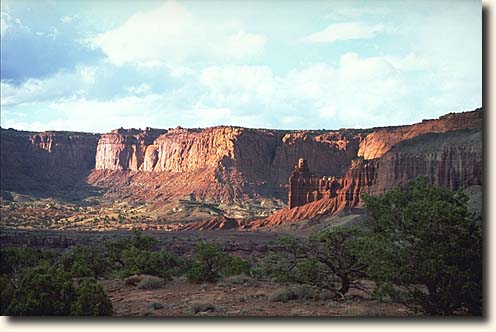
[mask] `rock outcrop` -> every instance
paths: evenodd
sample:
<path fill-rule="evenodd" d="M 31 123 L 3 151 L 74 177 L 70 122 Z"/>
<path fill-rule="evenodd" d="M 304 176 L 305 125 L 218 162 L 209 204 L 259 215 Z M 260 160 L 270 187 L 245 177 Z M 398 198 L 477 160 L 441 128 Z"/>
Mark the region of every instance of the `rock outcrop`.
<path fill-rule="evenodd" d="M 298 166 L 295 172 L 298 179 L 306 179 L 306 185 L 297 187 L 298 203 L 304 203 L 307 198 L 312 197 L 306 204 L 292 204 L 291 200 L 296 198 L 290 195 L 288 207 L 281 210 L 264 219 L 253 222 L 251 226 L 255 228 L 266 226 L 270 227 L 305 219 L 318 219 L 327 214 L 331 214 L 346 208 L 360 207 L 363 203 L 361 198 L 364 193 L 372 195 L 379 195 L 395 187 L 405 186 L 409 180 L 419 176 L 427 177 L 433 184 L 450 188 L 454 190 L 482 185 L 482 144 L 481 131 L 477 129 L 462 129 L 441 133 L 431 133 L 418 136 L 412 139 L 403 141 L 395 145 L 380 158 L 368 160 L 361 158 L 352 161 L 351 165 L 345 176 L 335 181 L 335 193 L 327 195 L 317 183 L 311 182 L 315 178 L 303 163 Z M 294 176 L 290 180 L 290 188 L 293 188 Z M 306 177 L 301 177 L 302 169 Z M 316 200 L 317 192 L 321 198 Z"/>
<path fill-rule="evenodd" d="M 0 162 L 2 190 L 10 190 L 20 192 L 26 192 L 35 191 L 39 192 L 48 191 L 48 186 L 64 187 L 72 185 L 84 179 L 95 166 L 95 157 L 99 135 L 85 133 L 54 131 L 39 133 L 1 129 Z"/>
<path fill-rule="evenodd" d="M 331 198 L 336 196 L 336 190 L 341 186 L 335 177 L 325 177 L 321 178 L 317 176 L 309 170 L 306 160 L 302 158 L 300 158 L 297 165 L 289 179 L 288 204 L 289 209 L 297 206 L 301 206 L 324 198 Z"/>
<path fill-rule="evenodd" d="M 145 168 L 146 150 L 158 136 L 166 132 L 166 130 L 147 128 L 143 131 L 138 129 L 121 129 L 113 130 L 110 134 L 102 134 L 99 140 L 95 158 L 96 162 L 94 168 L 98 170 L 102 169 L 113 170 L 128 170 L 137 171 Z M 148 159 L 153 158 L 153 153 L 149 153 Z"/>
<path fill-rule="evenodd" d="M 428 133 L 442 133 L 454 130 L 463 129 L 482 129 L 482 109 L 479 108 L 474 111 L 458 113 L 452 113 L 442 116 L 438 119 L 428 120 L 424 120 L 420 123 L 407 126 L 394 127 L 373 129 L 371 133 L 367 135 L 360 145 L 357 156 L 366 159 L 374 159 L 382 156 L 396 144 L 402 141 L 410 139 Z"/>

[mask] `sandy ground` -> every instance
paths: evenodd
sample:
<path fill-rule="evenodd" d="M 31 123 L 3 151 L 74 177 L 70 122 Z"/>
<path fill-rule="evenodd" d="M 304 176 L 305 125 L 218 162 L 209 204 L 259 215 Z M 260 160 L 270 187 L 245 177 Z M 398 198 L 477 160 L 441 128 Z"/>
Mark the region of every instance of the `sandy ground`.
<path fill-rule="evenodd" d="M 268 299 L 271 293 L 285 286 L 276 283 L 257 281 L 249 284 L 239 285 L 222 282 L 207 284 L 191 284 L 182 277 L 168 282 L 162 288 L 151 290 L 141 290 L 134 286 L 125 284 L 124 280 L 102 280 L 101 282 L 112 301 L 115 316 L 251 316 L 255 317 L 260 316 L 356 316 L 360 317 L 383 316 L 407 316 L 412 315 L 402 305 L 394 303 L 381 303 L 368 299 L 365 294 L 360 292 L 350 293 L 345 301 L 325 300 L 295 300 L 284 302 L 273 302 Z M 209 308 L 197 311 L 199 306 Z"/>

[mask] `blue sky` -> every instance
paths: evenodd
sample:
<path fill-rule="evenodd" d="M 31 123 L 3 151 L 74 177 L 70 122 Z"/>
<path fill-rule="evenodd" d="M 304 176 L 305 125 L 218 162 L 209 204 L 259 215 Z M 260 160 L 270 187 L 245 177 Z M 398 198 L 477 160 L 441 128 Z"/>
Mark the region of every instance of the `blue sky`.
<path fill-rule="evenodd" d="M 103 132 L 120 127 L 201 127 L 219 125 L 296 129 L 359 127 L 406 124 L 452 112 L 470 110 L 482 106 L 482 41 L 480 1 L 245 1 L 49 1 L 1 0 L 1 127 L 31 130 L 76 130 Z"/>

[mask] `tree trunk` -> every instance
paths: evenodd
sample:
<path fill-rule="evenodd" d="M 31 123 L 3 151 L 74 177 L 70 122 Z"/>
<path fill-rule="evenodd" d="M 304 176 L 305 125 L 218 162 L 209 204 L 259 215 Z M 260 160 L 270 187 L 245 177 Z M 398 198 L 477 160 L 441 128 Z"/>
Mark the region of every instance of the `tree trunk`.
<path fill-rule="evenodd" d="M 341 287 L 338 292 L 342 295 L 344 296 L 349 290 L 350 288 L 350 282 L 348 276 L 345 274 L 338 274 L 341 280 Z"/>

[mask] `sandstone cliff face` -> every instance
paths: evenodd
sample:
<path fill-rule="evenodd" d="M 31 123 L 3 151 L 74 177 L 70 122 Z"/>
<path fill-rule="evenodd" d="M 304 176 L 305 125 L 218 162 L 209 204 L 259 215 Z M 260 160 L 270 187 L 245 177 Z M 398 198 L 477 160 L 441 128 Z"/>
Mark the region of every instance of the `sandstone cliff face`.
<path fill-rule="evenodd" d="M 482 120 L 483 114 L 481 108 L 474 111 L 459 113 L 452 113 L 442 116 L 438 119 L 430 120 L 425 120 L 420 123 L 408 126 L 384 128 L 379 128 L 371 132 L 360 144 L 357 156 L 366 159 L 370 159 L 379 158 L 392 148 L 396 144 L 404 140 L 410 139 L 428 133 L 441 133 L 461 129 L 478 129 L 482 128 Z"/>
<path fill-rule="evenodd" d="M 338 192 L 336 199 L 335 212 L 347 207 L 362 206 L 361 195 L 365 193 L 373 195 L 379 195 L 395 187 L 406 185 L 409 180 L 419 176 L 426 176 L 433 184 L 454 189 L 465 188 L 476 185 L 482 185 L 482 142 L 480 130 L 474 129 L 459 130 L 443 133 L 426 134 L 400 143 L 395 146 L 381 158 L 370 160 L 356 160 L 341 181 L 342 187 Z"/>
<path fill-rule="evenodd" d="M 467 129 L 438 134 L 426 134 L 398 144 L 382 157 L 375 162 L 377 176 L 370 188 L 371 194 L 380 194 L 396 186 L 405 184 L 407 180 L 419 176 L 427 176 L 433 184 L 453 189 L 464 188 L 474 185 L 482 185 L 483 166 L 482 161 L 482 144 L 481 131 L 476 129 Z"/>
<path fill-rule="evenodd" d="M 281 143 L 276 149 L 274 159 L 272 163 L 273 172 L 272 177 L 279 182 L 285 182 L 293 169 L 299 158 L 305 159 L 312 168 L 311 170 L 318 176 L 343 176 L 352 159 L 356 158 L 358 147 L 364 133 L 366 130 L 343 130 L 316 134 L 306 132 L 288 133 L 282 138 Z"/>
<path fill-rule="evenodd" d="M 148 128 L 144 131 L 133 129 L 126 130 L 122 129 L 115 130 L 108 134 L 102 134 L 99 140 L 95 158 L 96 160 L 95 169 L 122 170 L 128 170 L 137 171 L 144 168 L 144 162 L 146 155 L 146 148 L 153 143 L 154 139 L 165 132 L 165 130 Z"/>
<path fill-rule="evenodd" d="M 195 194 L 201 199 L 229 201 L 241 201 L 247 198 L 260 196 L 287 199 L 287 179 L 291 173 L 292 166 L 302 154 L 315 162 L 317 174 L 344 174 L 347 166 L 355 156 L 361 135 L 356 131 L 348 130 L 337 132 L 291 132 L 275 130 L 251 129 L 236 127 L 214 127 L 203 129 L 189 129 L 177 128 L 155 136 L 140 132 L 122 130 L 102 135 L 98 145 L 95 168 L 98 172 L 90 177 L 90 183 L 109 187 L 115 180 L 115 176 L 132 177 L 126 173 L 113 175 L 113 180 L 105 181 L 109 173 L 100 171 L 126 171 L 150 173 L 133 175 L 133 182 L 140 178 L 143 185 L 156 179 L 181 175 L 181 179 L 174 180 L 174 183 L 180 182 L 179 188 L 160 185 L 156 188 L 148 188 L 154 193 L 169 196 L 178 189 L 183 191 L 181 195 Z"/>
<path fill-rule="evenodd" d="M 95 154 L 99 135 L 83 133 L 61 132 L 51 132 L 35 133 L 1 129 L 1 179 L 2 189 L 7 190 L 28 191 L 34 188 L 44 191 L 46 183 L 60 185 L 72 184 L 84 178 L 95 165 Z"/>

